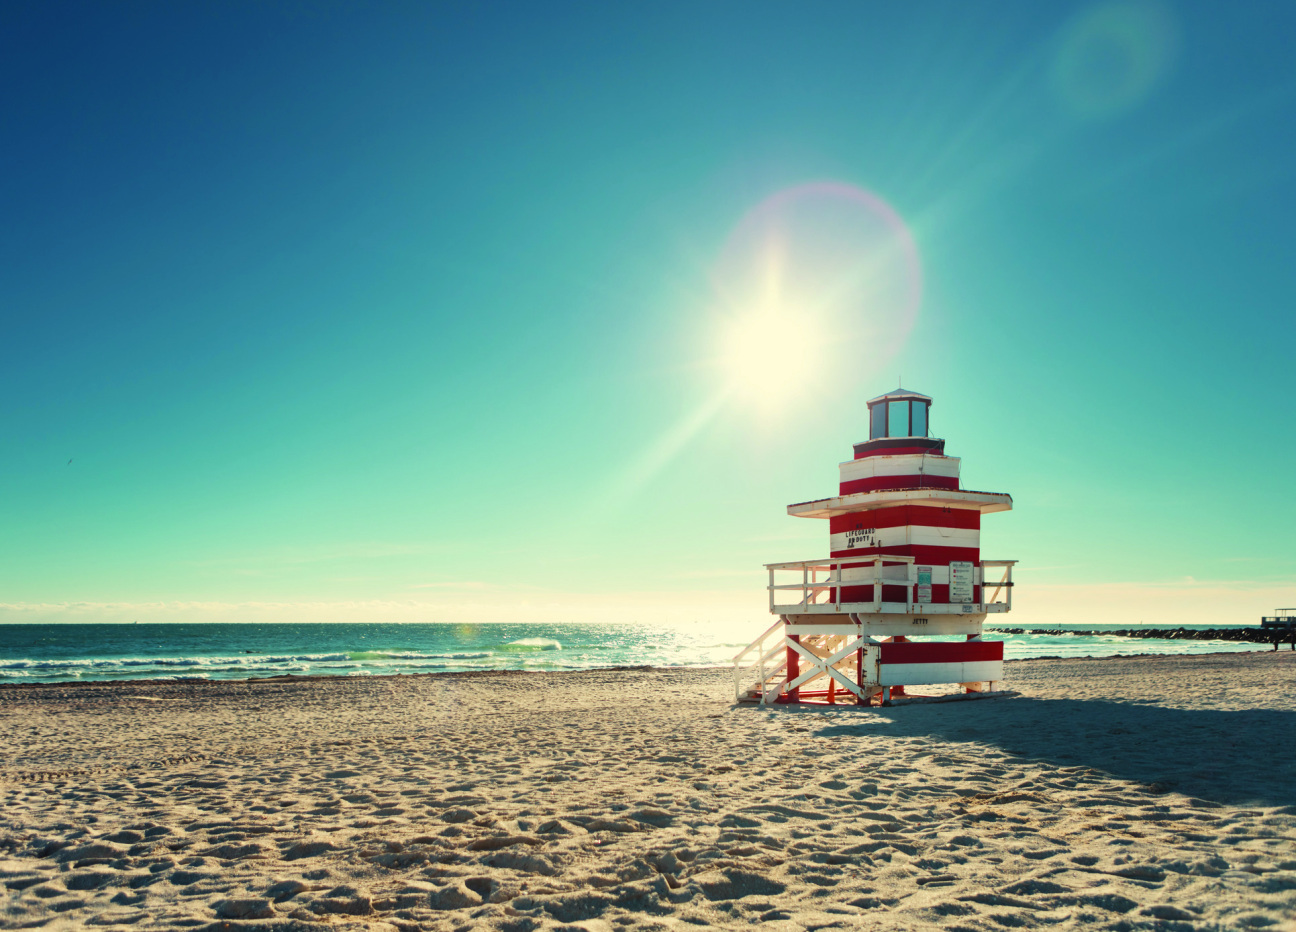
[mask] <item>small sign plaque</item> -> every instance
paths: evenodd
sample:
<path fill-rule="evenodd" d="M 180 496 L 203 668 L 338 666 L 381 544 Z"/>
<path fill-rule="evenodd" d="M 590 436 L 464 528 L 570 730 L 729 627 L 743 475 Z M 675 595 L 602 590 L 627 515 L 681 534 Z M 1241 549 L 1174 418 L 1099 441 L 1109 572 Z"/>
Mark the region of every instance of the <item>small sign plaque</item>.
<path fill-rule="evenodd" d="M 931 581 L 932 573 L 932 566 L 917 566 L 916 602 L 921 603 L 930 603 L 932 600 L 932 585 Z"/>
<path fill-rule="evenodd" d="M 950 567 L 950 603 L 969 603 L 973 601 L 973 584 L 974 578 L 972 562 L 951 562 Z"/>

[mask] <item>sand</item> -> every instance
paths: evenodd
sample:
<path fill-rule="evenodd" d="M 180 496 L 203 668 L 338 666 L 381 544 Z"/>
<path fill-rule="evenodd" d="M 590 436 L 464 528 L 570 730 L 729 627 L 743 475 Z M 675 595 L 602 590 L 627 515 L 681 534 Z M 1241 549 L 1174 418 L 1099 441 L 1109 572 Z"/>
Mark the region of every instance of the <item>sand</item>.
<path fill-rule="evenodd" d="M 1296 929 L 1296 654 L 1258 653 L 1012 662 L 1006 675 L 1018 698 L 872 709 L 733 706 L 728 671 L 631 670 L 552 674 L 509 673 L 351 679 L 62 685 L 0 688 L 0 880 L 5 928 L 422 929 L 652 929 L 767 925 L 772 929 Z"/>

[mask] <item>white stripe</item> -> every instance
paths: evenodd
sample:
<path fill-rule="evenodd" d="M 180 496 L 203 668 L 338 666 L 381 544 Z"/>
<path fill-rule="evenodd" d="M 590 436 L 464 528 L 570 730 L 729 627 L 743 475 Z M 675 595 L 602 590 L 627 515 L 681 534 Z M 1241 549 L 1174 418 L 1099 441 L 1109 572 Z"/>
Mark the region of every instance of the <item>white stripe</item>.
<path fill-rule="evenodd" d="M 923 454 L 906 454 L 890 456 L 876 456 L 840 463 L 840 481 L 845 482 L 867 478 L 892 476 L 927 475 L 958 478 L 960 467 L 960 458 Z"/>
<path fill-rule="evenodd" d="M 933 663 L 880 664 L 878 684 L 883 686 L 973 682 L 1003 680 L 1003 662 L 998 659 L 984 661 Z"/>
<path fill-rule="evenodd" d="M 841 579 L 844 585 L 857 584 L 872 584 L 874 577 L 874 566 L 870 566 L 842 568 Z M 903 584 L 907 579 L 908 566 L 885 566 L 883 577 L 884 584 L 893 583 Z M 948 565 L 933 565 L 922 565 L 931 571 L 931 585 L 948 585 L 950 573 Z M 976 582 L 980 584 L 981 573 L 980 568 L 974 568 Z M 912 580 L 916 583 L 917 577 L 916 570 Z"/>
<path fill-rule="evenodd" d="M 830 535 L 830 551 L 834 553 L 856 549 L 880 547 L 886 548 L 910 545 L 965 547 L 979 548 L 979 529 L 942 528 L 926 526 L 899 526 L 882 528 L 839 532 Z"/>

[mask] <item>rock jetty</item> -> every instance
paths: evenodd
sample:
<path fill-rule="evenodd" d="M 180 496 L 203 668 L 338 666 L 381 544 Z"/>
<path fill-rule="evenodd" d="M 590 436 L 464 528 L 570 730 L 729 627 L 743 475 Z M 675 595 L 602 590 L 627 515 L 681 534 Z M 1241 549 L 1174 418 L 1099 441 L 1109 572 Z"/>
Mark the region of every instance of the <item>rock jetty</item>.
<path fill-rule="evenodd" d="M 1202 629 L 1181 627 L 1177 628 L 1145 628 L 1088 630 L 1080 629 L 987 627 L 985 631 L 1016 635 L 1118 636 L 1138 638 L 1197 640 L 1217 640 L 1268 644 L 1291 643 L 1296 651 L 1296 633 L 1291 630 L 1254 627 L 1231 627 Z"/>

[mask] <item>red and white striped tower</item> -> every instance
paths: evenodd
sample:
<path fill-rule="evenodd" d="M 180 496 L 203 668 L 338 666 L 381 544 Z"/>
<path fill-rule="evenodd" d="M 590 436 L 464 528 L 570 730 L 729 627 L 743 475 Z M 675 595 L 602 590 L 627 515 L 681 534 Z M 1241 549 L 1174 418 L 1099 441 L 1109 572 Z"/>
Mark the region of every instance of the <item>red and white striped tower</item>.
<path fill-rule="evenodd" d="M 910 685 L 957 683 L 967 692 L 991 692 L 1002 677 L 1003 644 L 980 639 L 986 615 L 1010 610 L 1014 561 L 980 559 L 980 515 L 1012 508 L 1009 494 L 966 490 L 959 485 L 959 459 L 944 454 L 944 441 L 928 436 L 930 397 L 901 388 L 869 400 L 870 439 L 855 445 L 853 459 L 841 464 L 838 496 L 787 506 L 792 516 L 829 519 L 830 558 L 770 565 L 770 608 L 780 621 L 734 660 L 738 700 L 767 702 L 889 700 Z"/>

